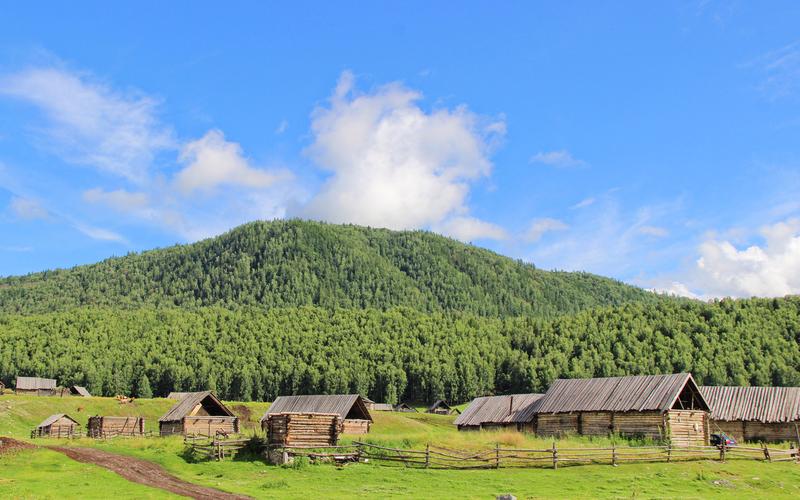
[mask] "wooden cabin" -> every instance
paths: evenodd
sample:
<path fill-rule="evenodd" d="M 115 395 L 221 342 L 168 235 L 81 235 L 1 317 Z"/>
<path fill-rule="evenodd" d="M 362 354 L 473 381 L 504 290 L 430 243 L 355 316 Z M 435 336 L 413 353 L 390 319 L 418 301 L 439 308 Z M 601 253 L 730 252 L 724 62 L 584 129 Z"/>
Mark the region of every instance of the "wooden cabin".
<path fill-rule="evenodd" d="M 57 396 L 57 381 L 53 379 L 34 377 L 17 377 L 16 382 L 15 393 L 21 395 L 50 396 Z"/>
<path fill-rule="evenodd" d="M 132 416 L 94 416 L 89 418 L 87 429 L 87 436 L 94 438 L 107 438 L 121 436 L 141 436 L 145 434 L 145 421 L 144 417 Z"/>
<path fill-rule="evenodd" d="M 413 413 L 419 411 L 414 407 L 412 406 L 407 403 L 403 402 L 394 406 L 394 411 L 401 412 Z"/>
<path fill-rule="evenodd" d="M 370 411 L 383 411 L 390 412 L 395 411 L 395 407 L 388 403 L 374 403 Z"/>
<path fill-rule="evenodd" d="M 268 445 L 275 447 L 304 447 L 309 448 L 331 446 L 337 445 L 343 422 L 340 419 L 340 415 L 336 413 L 274 413 L 265 415 L 261 422 L 262 428 L 266 433 Z"/>
<path fill-rule="evenodd" d="M 32 437 L 43 437 L 66 438 L 76 437 L 79 433 L 80 426 L 77 421 L 65 414 L 53 414 L 36 427 L 32 433 Z"/>
<path fill-rule="evenodd" d="M 426 411 L 426 413 L 445 415 L 448 415 L 456 413 L 460 414 L 460 411 L 449 406 L 447 402 L 443 400 L 436 400 Z"/>
<path fill-rule="evenodd" d="M 239 420 L 211 391 L 200 392 L 188 393 L 181 399 L 163 416 L 159 420 L 159 431 L 161 436 L 179 434 L 205 436 L 212 437 L 219 433 L 239 433 Z"/>
<path fill-rule="evenodd" d="M 800 387 L 745 387 L 723 386 L 705 386 L 700 389 L 711 408 L 710 423 L 710 433 L 722 432 L 740 442 L 750 441 L 761 442 L 774 442 L 791 441 L 800 443 Z"/>
<path fill-rule="evenodd" d="M 68 388 L 69 394 L 73 396 L 86 397 L 91 397 L 91 395 L 85 387 L 73 385 Z"/>
<path fill-rule="evenodd" d="M 634 376 L 582 379 L 560 379 L 555 381 L 538 403 L 535 426 L 537 434 L 544 436 L 569 434 L 592 435 L 607 435 L 613 433 L 628 436 L 670 441 L 674 446 L 707 445 L 709 441 L 708 425 L 710 408 L 690 373 L 683 374 Z"/>
<path fill-rule="evenodd" d="M 368 434 L 372 421 L 371 416 L 360 395 L 353 395 L 309 395 L 281 396 L 276 399 L 262 418 L 262 422 L 273 414 L 335 414 L 339 416 L 341 428 L 341 433 L 350 434 Z"/>
<path fill-rule="evenodd" d="M 535 410 L 544 394 L 515 394 L 513 395 L 491 396 L 475 398 L 457 418 L 454 423 L 460 431 L 475 430 L 484 430 L 503 429 L 533 432 L 535 428 Z"/>

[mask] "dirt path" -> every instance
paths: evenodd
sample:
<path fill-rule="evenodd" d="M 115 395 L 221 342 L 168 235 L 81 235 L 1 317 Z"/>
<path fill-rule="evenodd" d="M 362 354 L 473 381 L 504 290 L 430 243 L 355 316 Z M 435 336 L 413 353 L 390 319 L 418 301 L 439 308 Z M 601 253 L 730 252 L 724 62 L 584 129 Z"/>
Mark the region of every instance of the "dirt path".
<path fill-rule="evenodd" d="M 231 494 L 212 488 L 189 483 L 170 474 L 160 466 L 149 461 L 90 448 L 68 447 L 50 447 L 54 450 L 58 451 L 79 462 L 90 463 L 110 470 L 130 481 L 165 490 L 177 494 L 201 500 L 207 500 L 224 499 L 229 500 L 247 499 L 251 497 Z"/>

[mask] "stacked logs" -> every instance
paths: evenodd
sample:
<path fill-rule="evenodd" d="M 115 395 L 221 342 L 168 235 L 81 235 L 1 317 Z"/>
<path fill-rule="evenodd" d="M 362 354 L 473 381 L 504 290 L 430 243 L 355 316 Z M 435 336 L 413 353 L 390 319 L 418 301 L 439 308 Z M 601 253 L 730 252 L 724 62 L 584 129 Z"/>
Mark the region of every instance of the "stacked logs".
<path fill-rule="evenodd" d="M 267 433 L 269 446 L 297 447 L 322 447 L 336 445 L 341 431 L 341 425 L 338 414 L 314 413 L 282 413 L 278 414 L 270 414 L 262 423 L 262 429 Z"/>

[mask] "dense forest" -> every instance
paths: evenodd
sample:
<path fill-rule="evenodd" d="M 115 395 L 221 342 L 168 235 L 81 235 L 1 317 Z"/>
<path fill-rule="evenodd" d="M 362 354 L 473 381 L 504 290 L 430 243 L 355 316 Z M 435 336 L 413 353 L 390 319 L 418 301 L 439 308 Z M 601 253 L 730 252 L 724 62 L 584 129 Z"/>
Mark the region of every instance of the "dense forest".
<path fill-rule="evenodd" d="M 230 309 L 245 307 L 273 308 L 307 306 L 387 310 L 402 306 L 429 313 L 462 312 L 488 317 L 534 316 L 546 319 L 595 307 L 637 302 L 656 302 L 668 299 L 610 279 L 586 273 L 551 272 L 428 232 L 404 232 L 294 220 L 249 223 L 218 237 L 195 243 L 114 258 L 92 265 L 0 279 L 0 312 L 25 314 L 63 311 L 82 306 L 123 308 L 154 307 L 179 307 L 183 309 L 214 306 Z"/>
<path fill-rule="evenodd" d="M 258 307 L 136 308 L 86 307 L 44 314 L 0 314 L 0 378 L 9 385 L 17 374 L 56 377 L 61 384 L 82 384 L 97 394 L 165 395 L 172 390 L 215 389 L 223 398 L 271 400 L 277 395 L 299 393 L 362 393 L 378 401 L 428 401 L 440 397 L 459 402 L 484 393 L 543 391 L 554 378 L 691 371 L 701 384 L 800 385 L 800 297 L 780 299 L 726 300 L 708 304 L 695 301 L 640 302 L 611 307 L 601 307 L 548 319 L 529 316 L 491 318 L 472 312 L 423 312 L 405 307 L 387 309 L 263 308 Z"/>

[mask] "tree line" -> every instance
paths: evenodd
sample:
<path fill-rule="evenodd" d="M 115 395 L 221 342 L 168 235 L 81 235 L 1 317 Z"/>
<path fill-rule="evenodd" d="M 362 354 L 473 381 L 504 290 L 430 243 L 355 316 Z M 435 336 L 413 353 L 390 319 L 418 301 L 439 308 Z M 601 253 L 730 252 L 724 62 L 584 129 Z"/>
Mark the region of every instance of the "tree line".
<path fill-rule="evenodd" d="M 86 385 L 94 395 L 131 394 L 138 397 L 163 396 L 174 390 L 182 391 L 212 389 L 228 400 L 272 400 L 280 394 L 359 393 L 381 402 L 449 400 L 458 403 L 479 395 L 545 391 L 554 378 L 692 372 L 699 383 L 710 385 L 800 385 L 800 297 L 781 299 L 722 300 L 717 302 L 669 301 L 596 308 L 550 319 L 527 316 L 492 318 L 473 313 L 424 313 L 411 308 L 371 309 L 329 309 L 317 307 L 258 308 L 201 307 L 189 310 L 174 307 L 121 309 L 104 307 L 86 307 L 44 314 L 0 314 L 0 379 L 10 386 L 17 374 L 58 378 L 61 385 Z"/>

